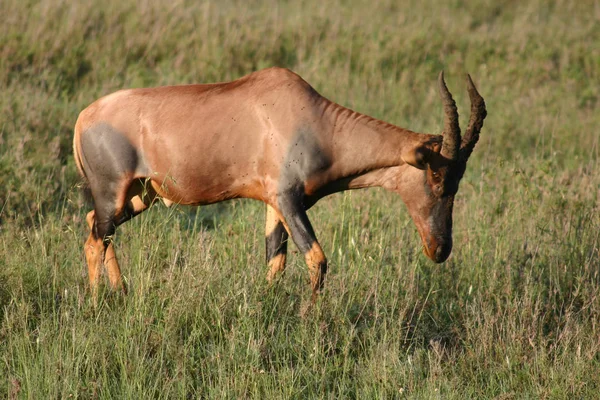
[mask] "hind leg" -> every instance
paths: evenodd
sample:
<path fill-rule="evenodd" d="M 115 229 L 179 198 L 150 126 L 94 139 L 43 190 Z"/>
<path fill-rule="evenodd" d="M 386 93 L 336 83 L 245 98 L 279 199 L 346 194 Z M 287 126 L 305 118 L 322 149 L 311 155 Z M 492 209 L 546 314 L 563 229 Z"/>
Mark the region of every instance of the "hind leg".
<path fill-rule="evenodd" d="M 136 180 L 130 183 L 124 196 L 98 196 L 94 198 L 95 210 L 89 212 L 86 219 L 91 232 L 86 244 L 85 249 L 90 285 L 93 295 L 97 293 L 98 280 L 101 274 L 103 263 L 106 269 L 111 288 L 116 291 L 120 290 L 126 294 L 126 289 L 123 283 L 120 268 L 116 256 L 111 238 L 115 231 L 116 227 L 144 211 L 152 204 L 156 196 L 156 192 L 150 186 L 146 188 L 142 181 Z M 120 202 L 118 198 L 122 198 L 125 200 Z"/>
<path fill-rule="evenodd" d="M 94 219 L 95 211 L 90 211 L 87 215 L 86 219 L 90 228 L 90 233 L 84 247 L 85 254 L 88 270 L 88 277 L 91 291 L 94 299 L 96 298 L 98 282 L 101 274 L 102 262 L 106 250 L 105 249 L 101 239 L 100 240 L 94 232 Z"/>
<path fill-rule="evenodd" d="M 124 294 L 127 294 L 127 289 L 122 281 L 122 277 L 120 269 L 114 250 L 114 247 L 111 241 L 108 246 L 105 254 L 104 265 L 107 272 L 110 285 L 113 291 L 120 291 Z"/>
<path fill-rule="evenodd" d="M 98 285 L 102 270 L 102 268 L 106 255 L 107 249 L 110 243 L 110 236 L 114 233 L 115 225 L 112 219 L 112 214 L 107 218 L 98 212 L 98 207 L 93 211 L 87 214 L 88 225 L 90 225 L 90 234 L 85 244 L 85 253 L 88 270 L 88 275 L 90 287 L 95 304 L 97 300 Z"/>
<path fill-rule="evenodd" d="M 125 295 L 127 291 L 122 281 L 120 268 L 114 251 L 114 247 L 112 241 L 109 241 L 104 256 L 104 266 L 107 272 L 110 284 L 112 290 L 116 291 L 121 290 Z M 94 260 L 95 254 L 99 252 L 100 247 L 91 233 L 86 244 L 86 249 L 90 249 L 93 253 L 89 255 L 86 251 L 86 258 L 93 260 L 93 263 L 88 262 L 88 271 L 90 282 L 90 287 L 94 287 L 97 285 L 97 281 L 100 275 L 101 269 L 97 267 L 98 261 Z M 95 211 L 93 210 L 88 213 L 86 219 L 91 232 L 93 230 Z"/>
<path fill-rule="evenodd" d="M 145 187 L 142 181 L 136 179 L 130 186 L 127 192 L 126 201 L 123 212 L 119 215 L 116 221 L 116 227 L 136 216 L 150 207 L 156 197 L 156 193 L 151 186 Z M 107 273 L 111 289 L 116 291 L 119 290 L 126 294 L 126 287 L 123 285 L 121 271 L 117 260 L 112 241 L 110 241 L 107 248 L 105 256 L 104 263 Z"/>

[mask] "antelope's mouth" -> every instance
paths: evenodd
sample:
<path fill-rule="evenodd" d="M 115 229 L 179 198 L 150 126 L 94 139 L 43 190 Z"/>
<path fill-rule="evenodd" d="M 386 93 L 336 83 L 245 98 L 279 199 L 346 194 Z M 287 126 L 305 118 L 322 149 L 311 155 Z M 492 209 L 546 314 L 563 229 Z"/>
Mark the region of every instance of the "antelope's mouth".
<path fill-rule="evenodd" d="M 441 263 L 445 261 L 449 256 L 451 252 L 452 248 L 452 240 L 451 238 L 444 240 L 440 238 L 431 237 L 426 240 L 423 237 L 423 251 L 426 256 L 436 263 Z"/>

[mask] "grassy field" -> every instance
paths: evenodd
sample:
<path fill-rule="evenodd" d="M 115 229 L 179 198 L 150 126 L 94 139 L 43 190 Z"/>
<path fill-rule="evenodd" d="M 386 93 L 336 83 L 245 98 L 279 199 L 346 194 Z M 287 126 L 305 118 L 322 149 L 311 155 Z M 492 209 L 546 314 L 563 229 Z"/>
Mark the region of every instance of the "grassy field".
<path fill-rule="evenodd" d="M 99 0 L 85 2 L 2 0 L 0 32 L 0 398 L 95 398 L 595 398 L 600 392 L 600 169 L 599 165 L 600 89 L 600 4 L 596 1 L 395 1 L 227 1 L 223 2 Z M 243 199 L 197 209 L 156 207 L 117 230 L 116 247 L 130 292 L 125 298 L 104 290 L 97 310 L 89 298 L 82 246 L 87 234 L 84 217 L 89 210 L 71 154 L 72 130 L 79 111 L 100 96 L 122 88 L 229 80 L 272 64 L 293 69 L 327 97 L 343 105 L 415 131 L 440 133 L 443 113 L 436 90 L 436 74 L 443 68 L 466 127 L 468 106 L 463 73 L 470 72 L 486 100 L 489 115 L 459 191 L 454 211 L 454 252 L 447 262 L 436 266 L 421 253 L 418 235 L 399 197 L 377 189 L 335 195 L 323 200 L 309 213 L 331 265 L 326 290 L 315 308 L 306 312 L 310 297 L 307 268 L 292 244 L 287 273 L 272 288 L 265 283 L 263 205 Z"/>

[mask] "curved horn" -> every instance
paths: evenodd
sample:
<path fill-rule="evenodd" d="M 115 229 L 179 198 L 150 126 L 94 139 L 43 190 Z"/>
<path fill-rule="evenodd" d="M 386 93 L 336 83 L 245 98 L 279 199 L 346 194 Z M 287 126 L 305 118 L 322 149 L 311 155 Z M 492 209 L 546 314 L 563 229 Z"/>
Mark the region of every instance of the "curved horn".
<path fill-rule="evenodd" d="M 441 155 L 451 160 L 458 160 L 459 148 L 461 141 L 460 129 L 459 125 L 457 107 L 448 89 L 444 80 L 443 71 L 441 71 L 439 75 L 439 85 L 440 97 L 442 101 L 444 109 L 444 122 L 443 139 Z"/>
<path fill-rule="evenodd" d="M 467 74 L 467 88 L 471 103 L 471 113 L 469 123 L 461 144 L 460 155 L 461 159 L 465 161 L 469 158 L 475 146 L 479 139 L 479 134 L 483 124 L 483 122 L 487 114 L 484 100 L 478 92 L 469 74 Z"/>

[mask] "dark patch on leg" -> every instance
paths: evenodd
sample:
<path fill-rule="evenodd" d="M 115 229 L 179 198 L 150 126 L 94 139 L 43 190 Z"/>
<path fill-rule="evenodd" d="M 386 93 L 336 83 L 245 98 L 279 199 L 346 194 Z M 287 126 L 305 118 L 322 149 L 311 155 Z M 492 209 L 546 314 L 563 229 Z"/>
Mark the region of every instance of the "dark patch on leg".
<path fill-rule="evenodd" d="M 100 223 L 99 221 L 95 226 L 95 234 L 96 238 L 102 238 L 106 245 L 110 242 L 110 238 L 115 234 L 116 226 L 112 220 Z"/>
<path fill-rule="evenodd" d="M 266 252 L 266 261 L 268 262 L 275 257 L 279 255 L 287 253 L 287 248 L 288 234 L 281 222 L 279 222 L 273 231 L 265 238 Z"/>
<path fill-rule="evenodd" d="M 322 290 L 327 269 L 327 261 L 322 249 L 317 240 L 315 233 L 309 220 L 303 205 L 303 191 L 297 189 L 294 191 L 290 191 L 279 198 L 279 207 L 289 227 L 293 239 L 296 245 L 305 256 L 305 260 L 310 271 L 311 281 L 313 292 L 313 301 L 315 300 L 318 293 Z"/>
<path fill-rule="evenodd" d="M 280 274 L 284 271 L 286 262 L 288 233 L 285 225 L 275 209 L 267 204 L 266 222 L 265 227 L 265 249 L 266 259 L 269 269 L 267 276 L 267 281 L 272 283 L 276 276 Z"/>
<path fill-rule="evenodd" d="M 301 190 L 287 191 L 289 192 L 279 198 L 279 207 L 290 229 L 294 242 L 302 253 L 306 253 L 312 246 L 312 245 L 316 240 L 315 234 L 302 203 L 303 195 Z"/>
<path fill-rule="evenodd" d="M 281 274 L 285 269 L 287 254 L 287 246 L 288 234 L 281 222 L 280 221 L 273 231 L 266 238 L 266 258 L 269 269 L 267 276 L 267 282 L 273 282 L 274 278 Z"/>

